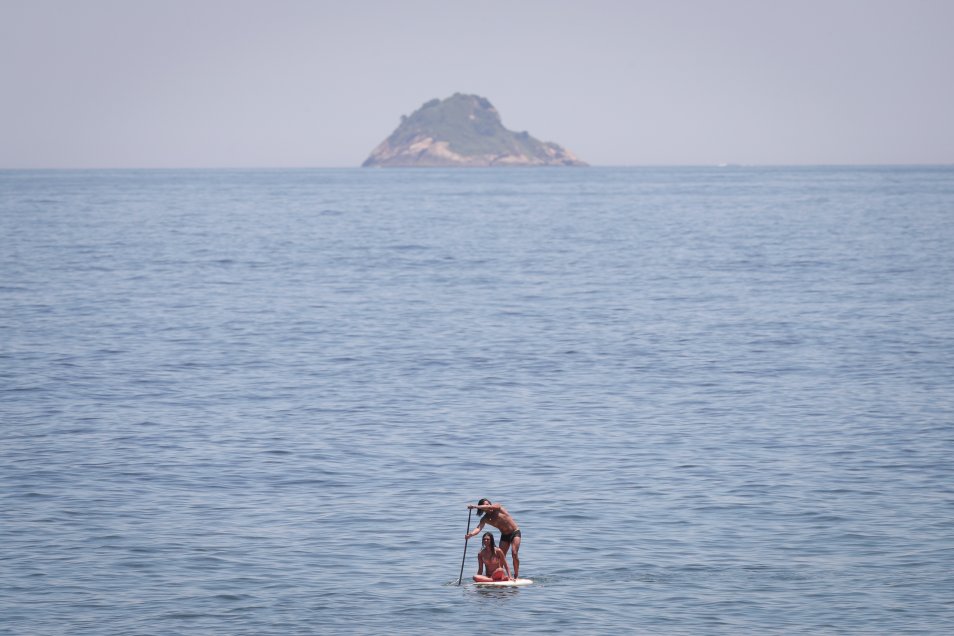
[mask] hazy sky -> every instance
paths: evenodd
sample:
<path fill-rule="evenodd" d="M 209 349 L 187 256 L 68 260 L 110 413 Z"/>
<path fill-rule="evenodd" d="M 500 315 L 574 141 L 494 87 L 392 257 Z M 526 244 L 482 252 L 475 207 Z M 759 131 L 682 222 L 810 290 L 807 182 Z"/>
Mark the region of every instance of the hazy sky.
<path fill-rule="evenodd" d="M 354 167 L 411 112 L 427 100 L 459 92 L 480 94 L 496 105 L 506 127 L 560 143 L 594 165 L 877 163 L 954 163 L 954 0 L 392 0 L 0 0 L 0 168 L 71 167 Z"/>

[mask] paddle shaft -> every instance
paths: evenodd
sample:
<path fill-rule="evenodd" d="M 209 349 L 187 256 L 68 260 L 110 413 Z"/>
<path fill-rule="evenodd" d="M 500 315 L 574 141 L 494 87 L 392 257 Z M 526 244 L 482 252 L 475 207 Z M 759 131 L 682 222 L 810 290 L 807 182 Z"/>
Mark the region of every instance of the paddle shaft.
<path fill-rule="evenodd" d="M 460 585 L 462 581 L 463 571 L 465 563 L 468 540 L 465 536 L 465 545 L 463 554 L 461 567 L 459 580 L 457 585 Z M 471 520 L 472 510 L 473 509 L 469 509 L 468 515 L 467 530 L 467 534 L 469 534 L 470 527 L 469 526 Z"/>

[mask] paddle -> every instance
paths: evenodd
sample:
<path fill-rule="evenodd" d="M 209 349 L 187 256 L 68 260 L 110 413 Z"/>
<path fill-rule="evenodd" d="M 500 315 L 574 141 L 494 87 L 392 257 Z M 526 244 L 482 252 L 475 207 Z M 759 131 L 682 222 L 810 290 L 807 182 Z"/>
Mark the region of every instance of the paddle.
<path fill-rule="evenodd" d="M 457 585 L 460 585 L 462 581 L 463 571 L 466 557 L 466 553 L 467 549 L 468 540 L 465 536 L 465 544 L 459 580 Z M 469 509 L 468 515 L 467 530 L 468 535 L 469 533 L 469 525 L 471 520 L 472 510 L 473 509 Z"/>

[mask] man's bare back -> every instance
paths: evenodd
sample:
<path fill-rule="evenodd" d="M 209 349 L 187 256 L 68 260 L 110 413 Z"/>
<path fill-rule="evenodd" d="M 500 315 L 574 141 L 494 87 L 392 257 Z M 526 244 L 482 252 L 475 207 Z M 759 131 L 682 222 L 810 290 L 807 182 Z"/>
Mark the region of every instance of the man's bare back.
<path fill-rule="evenodd" d="M 515 521 L 501 504 L 489 504 L 485 506 L 472 506 L 475 508 L 486 511 L 481 522 L 488 524 L 501 531 L 502 535 L 507 535 L 517 530 L 518 527 Z"/>

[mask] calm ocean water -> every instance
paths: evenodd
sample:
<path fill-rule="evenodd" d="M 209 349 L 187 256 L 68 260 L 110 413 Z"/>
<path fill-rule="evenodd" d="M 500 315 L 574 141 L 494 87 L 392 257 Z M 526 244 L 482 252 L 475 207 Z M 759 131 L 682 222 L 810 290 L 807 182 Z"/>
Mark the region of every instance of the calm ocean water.
<path fill-rule="evenodd" d="M 954 168 L 825 168 L 0 172 L 0 634 L 402 634 L 484 630 L 521 633 L 772 634 L 947 634 L 954 625 Z M 536 579 L 530 588 L 488 591 L 457 585 L 470 504 L 481 497 L 503 502 L 523 528 L 521 575 Z M 474 541 L 468 551 L 464 578 L 476 571 Z"/>

